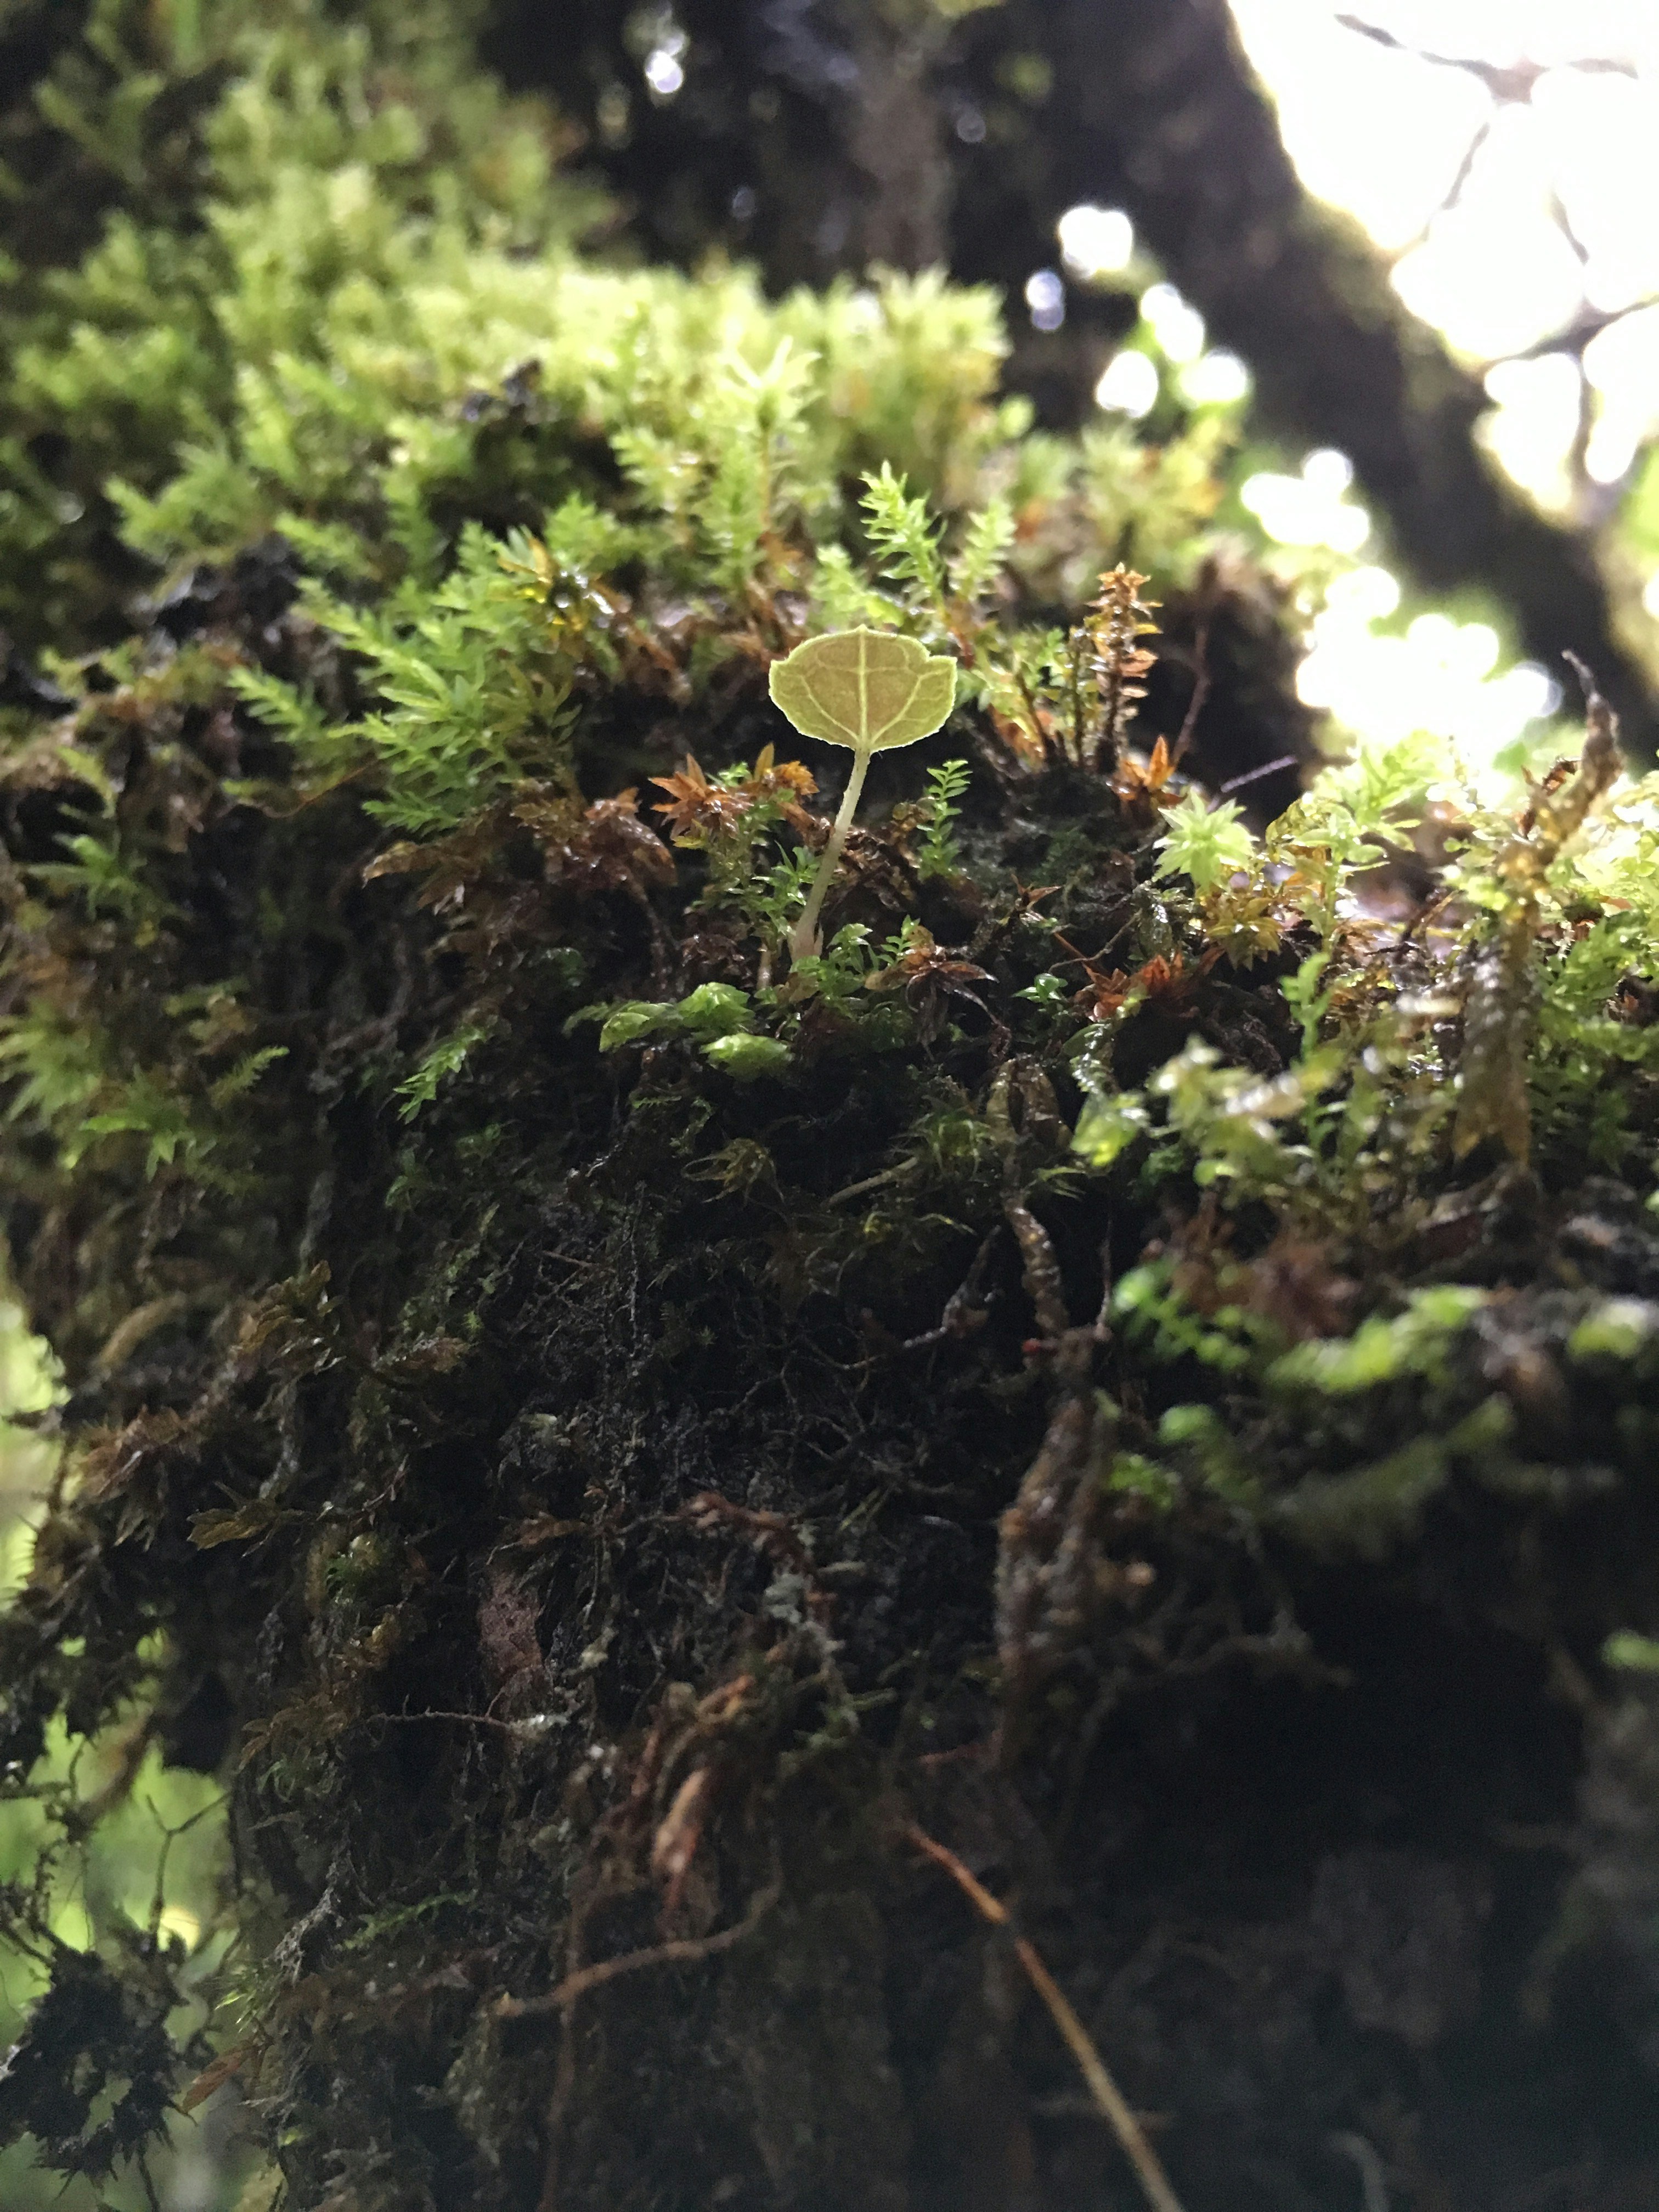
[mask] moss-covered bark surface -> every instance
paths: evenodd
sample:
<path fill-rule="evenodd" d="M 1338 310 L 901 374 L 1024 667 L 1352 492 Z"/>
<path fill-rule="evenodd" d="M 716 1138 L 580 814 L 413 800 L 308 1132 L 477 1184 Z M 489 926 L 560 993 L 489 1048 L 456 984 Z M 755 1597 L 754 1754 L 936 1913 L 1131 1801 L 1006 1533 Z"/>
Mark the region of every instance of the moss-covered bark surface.
<path fill-rule="evenodd" d="M 1230 527 L 1219 419 L 1060 444 L 994 396 L 1000 337 L 988 302 L 920 282 L 765 304 L 742 278 L 605 270 L 572 244 L 583 210 L 477 86 L 435 97 L 374 27 L 331 43 L 301 9 L 297 27 L 226 39 L 209 222 L 133 232 L 41 308 L 12 401 L 133 455 L 106 509 L 109 558 L 35 486 L 50 678 L 16 661 L 3 765 L 8 1227 L 20 1287 L 65 1365 L 64 1467 L 28 1585 L 0 1621 L 6 1788 L 23 1796 L 56 1728 L 127 1747 L 100 1798 L 50 1785 L 47 1871 L 3 1891 L 8 1933 L 49 1985 L 0 2081 L 0 2118 L 52 2167 L 101 2179 L 141 2153 L 171 2098 L 239 2094 L 295 2210 L 1128 2207 L 1137 2184 L 1010 1947 L 914 1842 L 919 1827 L 1005 1899 L 1124 2087 L 1189 2211 L 1635 2211 L 1653 2203 L 1659 2008 L 1659 1267 L 1656 790 L 1625 776 L 1599 700 L 1548 781 L 1492 799 L 1417 740 L 1320 774 L 1293 685 L 1297 605 Z M 118 1805 L 149 1747 L 228 1786 L 226 1927 L 205 2027 L 180 2028 L 181 1949 L 126 1924 L 74 1951 L 52 1929 L 48 1879 Z M 812 951 L 789 951 L 842 772 L 769 703 L 768 669 L 805 635 L 856 625 L 905 635 L 958 662 L 957 710 L 939 735 L 878 762 Z M 113 257 L 191 270 L 211 374 L 124 356 Z M 125 564 L 148 562 L 152 588 L 110 641 Z M 120 378 L 145 383 L 150 440 L 121 430 Z"/>

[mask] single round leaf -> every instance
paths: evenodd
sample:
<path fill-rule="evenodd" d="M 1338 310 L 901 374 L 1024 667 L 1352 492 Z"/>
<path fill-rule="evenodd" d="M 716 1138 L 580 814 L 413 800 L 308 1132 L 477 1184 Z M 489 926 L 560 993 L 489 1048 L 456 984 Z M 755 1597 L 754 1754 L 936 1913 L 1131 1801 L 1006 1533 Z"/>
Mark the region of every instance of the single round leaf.
<path fill-rule="evenodd" d="M 916 640 L 860 628 L 810 639 L 770 668 L 769 690 L 774 702 L 799 732 L 864 752 L 908 745 L 932 734 L 943 725 L 955 704 L 956 663 L 949 658 L 932 655 Z"/>

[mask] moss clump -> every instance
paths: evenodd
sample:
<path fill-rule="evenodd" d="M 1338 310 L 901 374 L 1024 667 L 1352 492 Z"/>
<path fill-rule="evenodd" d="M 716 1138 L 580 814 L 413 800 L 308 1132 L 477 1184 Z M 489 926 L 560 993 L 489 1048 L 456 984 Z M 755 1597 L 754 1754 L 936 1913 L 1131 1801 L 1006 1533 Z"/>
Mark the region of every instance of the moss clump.
<path fill-rule="evenodd" d="M 229 1776 L 235 1951 L 214 2029 L 296 2207 L 1004 2203 L 1126 2201 L 1069 2118 L 1062 2054 L 1000 1997 L 995 1956 L 896 1838 L 916 1816 L 1004 1883 L 1139 2103 L 1172 2112 L 1168 2158 L 1190 2209 L 1328 2202 L 1334 2132 L 1360 2132 L 1428 2203 L 1443 2172 L 1500 2185 L 1522 2091 L 1540 2168 L 1594 2132 L 1610 2191 L 1644 2155 L 1623 2114 L 1655 1994 L 1632 1912 L 1581 1911 L 1631 1826 L 1572 1806 L 1587 1732 L 1602 1790 L 1643 1790 L 1650 1707 L 1600 1670 L 1658 1626 L 1651 1403 L 1657 790 L 1620 779 L 1608 720 L 1524 806 L 1493 807 L 1417 742 L 1327 771 L 1265 829 L 1200 787 L 1207 717 L 1238 727 L 1224 645 L 1262 630 L 1263 590 L 1237 550 L 1200 574 L 1191 486 L 1213 424 L 1139 471 L 1033 434 L 994 387 L 1002 340 L 989 299 L 896 279 L 769 304 L 748 279 L 604 267 L 570 244 L 575 201 L 472 79 L 409 72 L 376 20 L 303 49 L 286 21 L 224 52 L 195 227 L 115 226 L 53 295 L 81 304 L 17 356 L 13 407 L 56 384 L 121 538 L 16 511 L 6 549 L 59 691 L 6 709 L 8 1219 L 21 1282 L 66 1366 L 68 1459 L 27 1586 L 1 1624 L 9 1785 L 22 1792 L 57 1717 Z M 101 2177 L 203 2055 L 163 2048 L 174 1962 L 106 1929 L 101 1965 L 53 1950 L 38 1888 L 13 1885 L 7 1924 L 52 1967 L 0 2106 L 60 2170 Z M 788 951 L 830 826 L 766 684 L 803 637 L 860 626 L 957 663 L 955 716 L 892 765 L 887 814 L 851 832 L 811 956 Z M 156 380 L 90 311 L 118 250 L 144 303 L 168 251 L 189 258 L 206 368 Z M 1218 689 L 1185 745 L 1147 592 L 1180 644 L 1216 641 Z M 1569 1886 L 1501 1838 L 1553 1823 L 1584 1863 Z M 137 2057 L 121 2084 L 92 1975 L 118 1978 Z M 1560 1999 L 1569 2027 L 1528 2039 L 1516 1990 Z M 115 637 L 121 576 L 149 562 L 148 605 Z M 60 1857 L 103 1809 L 53 1800 Z M 1621 2009 L 1595 2005 L 1583 1960 L 1623 1976 Z M 1577 1720 L 1547 1703 L 1549 1669 L 1580 1687 Z"/>

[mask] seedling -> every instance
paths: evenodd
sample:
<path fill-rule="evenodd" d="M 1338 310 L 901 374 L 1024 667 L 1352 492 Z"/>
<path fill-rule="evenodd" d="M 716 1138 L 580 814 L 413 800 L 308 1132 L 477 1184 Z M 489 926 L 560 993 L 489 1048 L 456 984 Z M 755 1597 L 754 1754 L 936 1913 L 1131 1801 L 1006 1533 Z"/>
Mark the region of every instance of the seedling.
<path fill-rule="evenodd" d="M 956 665 L 949 658 L 932 655 L 914 639 L 860 628 L 810 639 L 770 668 L 769 686 L 772 699 L 799 733 L 850 748 L 854 757 L 852 772 L 805 908 L 789 935 L 791 958 L 798 962 L 817 953 L 819 914 L 848 835 L 873 752 L 912 744 L 940 728 L 955 702 Z"/>

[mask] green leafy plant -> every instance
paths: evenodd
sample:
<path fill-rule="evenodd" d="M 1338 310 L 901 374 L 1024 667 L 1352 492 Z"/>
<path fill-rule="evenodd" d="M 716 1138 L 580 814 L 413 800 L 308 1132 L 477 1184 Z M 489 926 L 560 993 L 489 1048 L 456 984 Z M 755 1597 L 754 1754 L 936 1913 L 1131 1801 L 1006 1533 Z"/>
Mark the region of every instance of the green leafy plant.
<path fill-rule="evenodd" d="M 957 803 L 968 789 L 970 778 L 968 762 L 953 758 L 929 770 L 924 806 L 926 810 L 926 829 L 916 861 L 923 881 L 951 875 L 959 865 L 960 857 L 952 826 L 960 811 Z"/>
<path fill-rule="evenodd" d="M 794 960 L 810 957 L 818 951 L 818 915 L 849 832 L 873 753 L 915 744 L 939 728 L 951 714 L 956 696 L 956 665 L 950 659 L 930 654 L 914 640 L 860 628 L 810 639 L 769 670 L 771 699 L 800 733 L 847 747 L 854 754 L 851 775 L 805 908 L 790 933 L 789 947 Z"/>
<path fill-rule="evenodd" d="M 682 1038 L 696 1044 L 708 1062 L 741 1083 L 783 1073 L 789 1066 L 789 1050 L 785 1041 L 757 1033 L 749 994 L 727 984 L 710 983 L 701 986 L 678 1002 L 628 1001 L 616 1006 L 591 1009 L 572 1019 L 600 1018 L 600 1049 L 608 1053 L 634 1043 Z"/>
<path fill-rule="evenodd" d="M 868 477 L 862 507 L 878 571 L 898 584 L 919 611 L 929 617 L 942 629 L 948 624 L 945 566 L 939 549 L 938 524 L 931 516 L 926 498 L 910 495 L 907 483 L 884 461 L 879 473 Z"/>
<path fill-rule="evenodd" d="M 970 518 L 963 535 L 960 549 L 950 564 L 951 587 L 958 602 L 969 608 L 985 595 L 1002 573 L 1016 535 L 1016 519 L 1011 504 L 1005 497 L 997 496 Z"/>
<path fill-rule="evenodd" d="M 708 878 L 699 904 L 736 914 L 762 939 L 763 977 L 807 896 L 815 860 L 809 845 L 796 845 L 767 866 L 765 857 L 776 849 L 772 834 L 785 824 L 804 837 L 810 825 L 803 801 L 816 791 L 816 781 L 799 762 L 775 763 L 773 746 L 763 747 L 752 769 L 740 762 L 711 779 L 690 753 L 675 774 L 652 779 L 669 796 L 653 809 L 665 818 L 676 846 L 707 855 Z"/>
<path fill-rule="evenodd" d="M 469 1024 L 432 1046 L 410 1076 L 396 1085 L 400 1119 L 413 1121 L 425 1107 L 434 1102 L 441 1085 L 465 1066 L 477 1047 L 489 1038 L 495 1024 L 487 1019 Z"/>
<path fill-rule="evenodd" d="M 1249 866 L 1256 849 L 1248 827 L 1241 819 L 1239 806 L 1231 800 L 1212 805 L 1198 792 L 1191 792 L 1165 817 L 1166 829 L 1158 841 L 1159 854 L 1156 872 L 1162 877 L 1184 872 L 1200 893 L 1211 890 Z"/>

